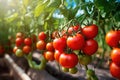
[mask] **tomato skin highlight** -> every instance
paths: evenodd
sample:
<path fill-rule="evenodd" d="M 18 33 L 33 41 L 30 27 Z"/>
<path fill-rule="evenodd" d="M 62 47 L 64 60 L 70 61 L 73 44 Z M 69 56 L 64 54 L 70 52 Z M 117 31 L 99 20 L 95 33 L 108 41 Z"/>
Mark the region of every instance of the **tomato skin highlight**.
<path fill-rule="evenodd" d="M 47 36 L 45 33 L 46 32 L 40 32 L 38 35 L 39 40 L 45 40 Z"/>
<path fill-rule="evenodd" d="M 26 44 L 23 48 L 23 52 L 26 54 L 29 54 L 31 50 L 31 47 L 27 45 Z"/>
<path fill-rule="evenodd" d="M 118 47 L 120 39 L 120 33 L 117 31 L 112 31 L 114 30 L 110 31 L 106 34 L 105 39 L 106 43 L 111 47 Z"/>
<path fill-rule="evenodd" d="M 84 37 L 80 34 L 76 34 L 76 35 L 72 37 L 70 35 L 67 39 L 67 46 L 73 50 L 79 50 L 83 48 L 81 47 L 83 47 L 85 42 Z"/>
<path fill-rule="evenodd" d="M 55 38 L 53 41 L 53 47 L 57 50 L 63 51 L 66 47 L 67 46 L 66 43 L 66 38 L 62 37 L 60 38 Z"/>
<path fill-rule="evenodd" d="M 83 46 L 82 50 L 85 54 L 90 56 L 94 54 L 97 50 L 98 48 L 98 43 L 93 39 L 89 39 L 91 40 L 86 40 L 84 47 Z"/>
<path fill-rule="evenodd" d="M 96 37 L 98 33 L 98 27 L 94 24 L 93 24 L 89 26 L 86 26 L 82 29 L 82 33 L 85 37 L 87 39 L 92 39 Z"/>
<path fill-rule="evenodd" d="M 45 41 L 41 40 L 39 40 L 36 44 L 36 48 L 40 50 L 44 50 L 46 46 L 46 45 Z"/>
<path fill-rule="evenodd" d="M 64 51 L 55 50 L 54 55 L 55 60 L 58 62 L 59 62 L 59 58 L 60 56 L 63 52 Z"/>
<path fill-rule="evenodd" d="M 46 50 L 50 51 L 54 51 L 53 42 L 48 42 L 46 45 Z"/>
<path fill-rule="evenodd" d="M 23 38 L 16 38 L 16 46 L 21 46 L 23 44 L 24 40 Z"/>
<path fill-rule="evenodd" d="M 113 77 L 120 79 L 120 67 L 118 66 L 113 62 L 110 64 L 110 72 Z"/>
<path fill-rule="evenodd" d="M 46 60 L 53 61 L 54 59 L 54 52 L 50 51 L 46 51 L 45 53 L 44 51 L 44 56 Z"/>
<path fill-rule="evenodd" d="M 28 37 L 29 38 L 25 38 L 24 40 L 24 44 L 28 45 L 29 47 L 32 43 L 32 39 Z"/>
<path fill-rule="evenodd" d="M 18 48 L 17 46 L 14 46 L 13 51 L 14 54 Z"/>
<path fill-rule="evenodd" d="M 120 48 L 114 48 L 111 52 L 111 58 L 114 63 L 118 66 L 120 66 Z"/>
<path fill-rule="evenodd" d="M 68 53 L 62 53 L 59 58 L 59 61 L 60 65 L 66 68 L 72 68 L 76 66 L 78 62 L 78 58 L 76 54 L 74 53 L 66 54 Z"/>

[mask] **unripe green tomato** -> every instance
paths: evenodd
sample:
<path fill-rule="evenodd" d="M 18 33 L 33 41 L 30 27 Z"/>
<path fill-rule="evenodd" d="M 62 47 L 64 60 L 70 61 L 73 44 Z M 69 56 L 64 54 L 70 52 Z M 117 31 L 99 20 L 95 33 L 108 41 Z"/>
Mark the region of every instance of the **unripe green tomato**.
<path fill-rule="evenodd" d="M 92 69 L 88 69 L 87 72 L 87 76 L 90 76 L 91 77 L 95 75 L 95 73 Z"/>
<path fill-rule="evenodd" d="M 78 69 L 75 67 L 73 68 L 69 68 L 69 72 L 72 74 L 73 74 L 77 73 Z"/>
<path fill-rule="evenodd" d="M 61 68 L 63 72 L 69 72 L 69 68 L 61 67 L 63 68 Z"/>
<path fill-rule="evenodd" d="M 83 65 L 88 65 L 90 62 L 91 64 L 92 58 L 93 57 L 85 55 L 81 55 L 77 58 L 79 58 L 79 63 Z"/>
<path fill-rule="evenodd" d="M 17 49 L 17 52 L 16 50 L 15 54 L 17 57 L 22 57 L 23 55 L 23 51 L 21 49 Z"/>

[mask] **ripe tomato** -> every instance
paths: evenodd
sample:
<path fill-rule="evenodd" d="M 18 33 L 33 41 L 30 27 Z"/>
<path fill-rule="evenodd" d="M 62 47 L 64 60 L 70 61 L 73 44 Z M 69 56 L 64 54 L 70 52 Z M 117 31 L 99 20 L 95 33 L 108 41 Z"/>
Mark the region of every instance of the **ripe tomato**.
<path fill-rule="evenodd" d="M 16 53 L 16 51 L 18 48 L 16 45 L 13 49 L 13 53 Z"/>
<path fill-rule="evenodd" d="M 93 25 L 87 26 L 86 26 L 82 29 L 82 33 L 85 37 L 87 39 L 92 39 L 97 36 L 98 32 L 98 28 L 94 23 Z"/>
<path fill-rule="evenodd" d="M 58 37 L 58 31 L 54 31 L 53 33 L 52 31 L 51 38 L 54 39 L 57 37 Z"/>
<path fill-rule="evenodd" d="M 24 39 L 24 44 L 30 46 L 32 43 L 32 39 L 28 37 Z"/>
<path fill-rule="evenodd" d="M 111 58 L 114 63 L 118 66 L 120 66 L 120 48 L 114 48 L 111 52 Z"/>
<path fill-rule="evenodd" d="M 110 64 L 110 72 L 113 77 L 120 79 L 120 67 L 118 66 L 113 62 Z"/>
<path fill-rule="evenodd" d="M 54 51 L 53 42 L 50 42 L 46 44 L 46 49 L 49 51 Z"/>
<path fill-rule="evenodd" d="M 29 54 L 31 50 L 31 47 L 27 45 L 26 44 L 23 48 L 23 52 L 26 54 Z"/>
<path fill-rule="evenodd" d="M 71 34 L 74 32 L 77 32 L 79 30 L 80 26 L 78 25 L 70 27 L 69 26 L 68 33 Z"/>
<path fill-rule="evenodd" d="M 18 32 L 17 34 L 16 32 L 16 38 L 24 38 L 24 34 L 22 32 Z"/>
<path fill-rule="evenodd" d="M 16 46 L 21 46 L 23 44 L 24 40 L 23 38 L 16 38 Z"/>
<path fill-rule="evenodd" d="M 60 65 L 66 68 L 72 68 L 76 66 L 78 62 L 78 58 L 76 54 L 75 53 L 71 53 L 67 54 L 68 53 L 62 53 L 59 58 L 59 61 Z"/>
<path fill-rule="evenodd" d="M 44 51 L 44 56 L 46 60 L 53 61 L 54 59 L 54 52 L 50 51 L 46 51 L 45 53 Z"/>
<path fill-rule="evenodd" d="M 109 31 L 106 35 L 105 40 L 108 45 L 112 47 L 118 47 L 120 39 L 120 35 L 118 31 Z"/>
<path fill-rule="evenodd" d="M 44 50 L 46 46 L 46 45 L 45 41 L 41 40 L 36 43 L 36 48 L 40 50 Z"/>
<path fill-rule="evenodd" d="M 81 55 L 77 58 L 79 58 L 79 63 L 83 65 L 88 65 L 90 62 L 91 64 L 92 58 L 93 57 L 85 55 Z"/>
<path fill-rule="evenodd" d="M 45 40 L 47 36 L 45 33 L 46 32 L 40 32 L 38 36 L 39 40 Z"/>
<path fill-rule="evenodd" d="M 91 56 L 89 55 L 93 55 L 97 50 L 98 48 L 98 43 L 93 39 L 88 39 L 90 40 L 86 40 L 85 44 L 82 49 L 82 50 L 85 54 Z"/>
<path fill-rule="evenodd" d="M 63 51 L 66 47 L 66 38 L 62 37 L 60 38 L 55 38 L 53 41 L 53 47 L 57 50 Z"/>
<path fill-rule="evenodd" d="M 22 57 L 23 55 L 23 51 L 21 49 L 17 49 L 15 55 L 18 57 Z"/>
<path fill-rule="evenodd" d="M 85 40 L 84 42 L 84 37 L 80 34 L 76 34 L 76 35 L 72 37 L 70 35 L 67 39 L 67 46 L 72 49 L 75 50 L 79 50 L 83 47 Z"/>
<path fill-rule="evenodd" d="M 58 62 L 59 62 L 59 58 L 60 56 L 63 52 L 64 51 L 55 50 L 54 55 L 55 60 Z"/>
<path fill-rule="evenodd" d="M 4 54 L 4 50 L 5 51 L 3 46 L 1 44 L 0 47 L 0 55 Z"/>

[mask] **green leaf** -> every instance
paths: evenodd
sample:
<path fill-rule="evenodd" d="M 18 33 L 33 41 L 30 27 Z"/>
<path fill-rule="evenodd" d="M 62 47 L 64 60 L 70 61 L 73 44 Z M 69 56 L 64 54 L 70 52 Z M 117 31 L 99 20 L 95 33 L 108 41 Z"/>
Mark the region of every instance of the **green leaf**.
<path fill-rule="evenodd" d="M 46 2 L 41 4 L 41 3 L 38 4 L 35 9 L 34 13 L 34 17 L 38 17 L 42 12 L 44 12 L 46 5 L 47 7 L 48 2 L 49 1 Z"/>
<path fill-rule="evenodd" d="M 29 0 L 22 0 L 25 7 L 27 7 L 29 3 Z"/>
<path fill-rule="evenodd" d="M 15 20 L 17 17 L 18 19 L 18 13 L 15 13 L 9 16 L 10 17 L 5 18 L 6 21 L 10 23 L 11 22 Z"/>

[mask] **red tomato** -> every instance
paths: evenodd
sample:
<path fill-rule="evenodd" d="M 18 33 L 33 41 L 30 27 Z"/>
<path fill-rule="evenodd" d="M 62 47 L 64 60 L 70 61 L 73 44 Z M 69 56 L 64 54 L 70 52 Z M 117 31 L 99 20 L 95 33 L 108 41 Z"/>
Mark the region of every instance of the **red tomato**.
<path fill-rule="evenodd" d="M 78 62 L 78 58 L 76 54 L 74 53 L 66 54 L 68 53 L 62 53 L 59 58 L 59 61 L 60 65 L 66 68 L 72 68 L 76 66 Z"/>
<path fill-rule="evenodd" d="M 113 77 L 120 79 L 120 67 L 118 66 L 113 62 L 110 64 L 110 72 Z"/>
<path fill-rule="evenodd" d="M 79 30 L 80 26 L 79 25 L 75 25 L 77 26 L 69 27 L 68 32 L 70 34 L 74 33 L 72 32 L 77 32 Z"/>
<path fill-rule="evenodd" d="M 32 43 L 32 39 L 28 37 L 24 39 L 24 44 L 28 45 L 29 47 Z"/>
<path fill-rule="evenodd" d="M 0 45 L 0 55 L 4 54 L 4 47 Z"/>
<path fill-rule="evenodd" d="M 40 32 L 38 36 L 39 40 L 45 40 L 47 36 L 45 33 L 46 32 Z"/>
<path fill-rule="evenodd" d="M 36 45 L 37 49 L 42 50 L 44 50 L 46 46 L 46 45 L 45 41 L 41 40 L 37 42 Z"/>
<path fill-rule="evenodd" d="M 29 54 L 31 50 L 31 47 L 27 45 L 26 44 L 23 48 L 23 52 L 26 54 Z"/>
<path fill-rule="evenodd" d="M 89 56 L 93 54 L 97 51 L 98 47 L 98 43 L 93 39 L 90 39 L 86 41 L 84 46 L 83 46 L 82 50 L 86 55 L 90 55 Z"/>
<path fill-rule="evenodd" d="M 57 50 L 63 51 L 66 47 L 66 38 L 62 37 L 60 38 L 55 38 L 53 41 L 53 47 Z"/>
<path fill-rule="evenodd" d="M 67 46 L 72 49 L 75 50 L 79 50 L 83 47 L 85 40 L 84 42 L 84 37 L 80 34 L 76 34 L 76 35 L 72 37 L 70 35 L 67 39 Z"/>
<path fill-rule="evenodd" d="M 13 49 L 13 52 L 16 53 L 16 51 L 18 48 L 16 45 Z"/>
<path fill-rule="evenodd" d="M 60 56 L 63 52 L 64 51 L 55 50 L 54 55 L 55 60 L 58 62 L 59 62 L 59 58 Z"/>
<path fill-rule="evenodd" d="M 17 34 L 16 32 L 16 38 L 24 38 L 24 34 L 22 32 L 18 32 Z"/>
<path fill-rule="evenodd" d="M 21 46 L 23 44 L 24 40 L 23 38 L 16 38 L 16 46 Z"/>
<path fill-rule="evenodd" d="M 114 48 L 111 52 L 111 58 L 114 63 L 118 66 L 120 66 L 120 48 Z"/>
<path fill-rule="evenodd" d="M 50 51 L 46 51 L 44 54 L 45 59 L 51 61 L 55 60 L 54 59 L 54 52 Z"/>
<path fill-rule="evenodd" d="M 46 49 L 49 51 L 54 51 L 53 42 L 50 42 L 46 44 Z"/>
<path fill-rule="evenodd" d="M 93 25 L 87 26 L 86 26 L 82 29 L 82 33 L 85 37 L 87 39 L 92 39 L 97 36 L 98 32 L 98 28 L 94 23 Z"/>
<path fill-rule="evenodd" d="M 118 31 L 109 31 L 106 35 L 105 39 L 107 44 L 112 47 L 118 47 L 120 39 L 120 35 Z"/>

